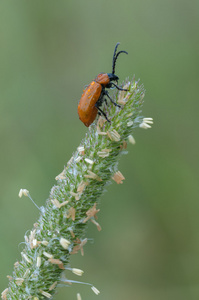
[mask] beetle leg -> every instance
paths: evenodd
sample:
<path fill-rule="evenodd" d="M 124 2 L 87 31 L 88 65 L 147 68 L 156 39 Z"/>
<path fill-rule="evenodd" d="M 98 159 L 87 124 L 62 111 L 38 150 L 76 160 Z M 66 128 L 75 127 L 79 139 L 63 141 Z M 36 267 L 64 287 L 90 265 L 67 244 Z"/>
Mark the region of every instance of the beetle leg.
<path fill-rule="evenodd" d="M 104 99 L 104 101 L 107 107 L 108 103 L 107 105 L 107 99 L 105 97 Z"/>
<path fill-rule="evenodd" d="M 98 110 L 99 114 L 104 116 L 106 120 L 110 123 L 110 121 L 107 117 L 106 115 L 102 110 L 97 104 L 96 102 L 95 106 Z"/>
<path fill-rule="evenodd" d="M 120 108 L 122 107 L 115 102 L 114 101 L 109 95 L 107 91 L 105 91 L 105 94 L 110 100 L 114 105 Z"/>
<path fill-rule="evenodd" d="M 124 89 L 120 87 L 113 82 L 110 83 L 110 84 L 116 87 L 118 90 L 123 91 L 130 91 L 128 89 Z"/>

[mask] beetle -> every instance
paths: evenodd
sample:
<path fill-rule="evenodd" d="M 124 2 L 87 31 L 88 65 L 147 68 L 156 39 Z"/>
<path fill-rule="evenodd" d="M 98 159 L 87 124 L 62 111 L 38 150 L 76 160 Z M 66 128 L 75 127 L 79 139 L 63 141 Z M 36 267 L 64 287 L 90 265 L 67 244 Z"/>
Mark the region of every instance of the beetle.
<path fill-rule="evenodd" d="M 117 52 L 117 49 L 120 43 L 117 43 L 114 50 L 112 64 L 112 73 L 101 73 L 97 75 L 97 76 L 84 90 L 78 105 L 78 111 L 79 119 L 83 122 L 85 126 L 89 127 L 95 120 L 98 113 L 104 116 L 109 123 L 110 121 L 106 115 L 100 107 L 101 107 L 104 101 L 106 102 L 106 95 L 112 103 L 116 106 L 121 107 L 113 101 L 106 89 L 109 88 L 115 87 L 119 90 L 124 91 L 128 91 L 120 87 L 114 82 L 118 83 L 119 77 L 115 73 L 115 67 L 118 56 L 122 53 L 129 54 L 125 51 L 121 51 Z"/>

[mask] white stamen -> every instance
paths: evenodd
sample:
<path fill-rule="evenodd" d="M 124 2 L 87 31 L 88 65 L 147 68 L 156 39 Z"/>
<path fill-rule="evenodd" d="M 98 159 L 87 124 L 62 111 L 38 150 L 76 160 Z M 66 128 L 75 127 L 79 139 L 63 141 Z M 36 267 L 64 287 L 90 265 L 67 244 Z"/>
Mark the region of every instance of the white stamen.
<path fill-rule="evenodd" d="M 24 281 L 24 278 L 17 278 L 16 277 L 15 282 L 18 286 L 21 286 Z"/>
<path fill-rule="evenodd" d="M 92 286 L 91 288 L 96 295 L 98 295 L 100 292 L 96 287 Z"/>
<path fill-rule="evenodd" d="M 153 124 L 153 118 L 143 118 L 143 120 L 144 122 L 149 124 Z"/>
<path fill-rule="evenodd" d="M 32 262 L 25 253 L 21 252 L 21 254 L 28 263 L 32 263 Z"/>
<path fill-rule="evenodd" d="M 37 258 L 36 266 L 39 268 L 41 265 L 41 257 L 39 255 Z"/>
<path fill-rule="evenodd" d="M 136 142 L 133 136 L 131 134 L 130 136 L 129 134 L 128 139 L 131 144 L 135 144 Z"/>
<path fill-rule="evenodd" d="M 79 146 L 77 149 L 80 154 L 85 151 L 84 146 Z"/>
<path fill-rule="evenodd" d="M 105 157 L 109 156 L 109 153 L 113 150 L 106 148 L 105 149 L 101 149 L 103 150 L 97 152 L 97 155 L 101 157 Z"/>
<path fill-rule="evenodd" d="M 40 207 L 37 205 L 31 197 L 29 191 L 26 189 L 20 189 L 18 196 L 21 198 L 23 195 L 29 197 L 29 198 L 37 208 L 41 211 Z"/>
<path fill-rule="evenodd" d="M 5 300 L 7 299 L 7 294 L 9 289 L 7 287 L 6 290 L 5 288 L 1 294 L 1 298 Z"/>
<path fill-rule="evenodd" d="M 98 135 L 103 135 L 101 136 L 105 135 L 103 136 L 107 135 L 107 132 L 104 132 L 100 131 L 99 133 L 98 131 Z"/>
<path fill-rule="evenodd" d="M 131 120 L 127 122 L 127 127 L 131 127 L 133 125 L 133 121 Z"/>
<path fill-rule="evenodd" d="M 143 120 L 141 124 L 139 126 L 140 128 L 147 129 L 152 127 L 148 124 L 153 124 L 153 118 L 143 118 Z"/>
<path fill-rule="evenodd" d="M 37 245 L 37 239 L 33 239 L 32 241 L 32 245 L 34 249 Z"/>
<path fill-rule="evenodd" d="M 85 158 L 85 161 L 90 164 L 93 165 L 94 161 L 88 158 Z"/>
<path fill-rule="evenodd" d="M 83 177 L 88 178 L 94 179 L 98 181 L 102 181 L 102 179 L 96 174 L 89 170 L 88 169 L 88 174 L 83 175 L 85 176 Z"/>
<path fill-rule="evenodd" d="M 27 269 L 24 274 L 23 277 L 24 278 L 26 278 L 30 272 L 30 269 Z"/>
<path fill-rule="evenodd" d="M 50 286 L 49 291 L 53 290 L 56 286 L 57 285 L 57 281 L 56 281 Z"/>
<path fill-rule="evenodd" d="M 99 157 L 104 158 L 109 156 L 109 152 L 99 151 L 98 150 L 97 154 Z"/>
<path fill-rule="evenodd" d="M 50 293 L 40 290 L 41 294 L 50 299 L 52 296 Z"/>
<path fill-rule="evenodd" d="M 45 251 L 43 251 L 43 255 L 48 258 L 53 258 L 53 255 Z"/>
<path fill-rule="evenodd" d="M 77 300 L 82 300 L 80 293 L 77 293 Z"/>
<path fill-rule="evenodd" d="M 44 241 L 41 242 L 42 245 L 47 246 L 49 242 L 44 240 Z"/>
<path fill-rule="evenodd" d="M 107 131 L 107 133 L 109 137 L 112 141 L 114 141 L 118 142 L 120 140 L 120 136 L 118 132 L 114 129 L 115 130 L 109 131 Z"/>
<path fill-rule="evenodd" d="M 75 160 L 76 163 L 80 162 L 82 158 L 79 156 L 75 159 Z"/>
<path fill-rule="evenodd" d="M 71 244 L 70 241 L 69 241 L 66 239 L 61 237 L 60 239 L 60 243 L 61 245 L 64 249 L 68 249 L 69 245 Z"/>
<path fill-rule="evenodd" d="M 23 195 L 26 196 L 30 195 L 29 194 L 29 191 L 26 189 L 20 189 L 18 196 L 21 198 Z"/>
<path fill-rule="evenodd" d="M 84 272 L 83 270 L 76 268 L 66 268 L 64 269 L 72 271 L 75 275 L 80 276 L 82 276 Z"/>
<path fill-rule="evenodd" d="M 138 126 L 141 128 L 146 129 L 151 128 L 151 126 L 144 122 L 143 122 Z"/>
<path fill-rule="evenodd" d="M 75 268 L 72 268 L 72 272 L 76 275 L 78 276 L 82 276 L 84 272 L 83 270 Z"/>
<path fill-rule="evenodd" d="M 100 292 L 98 289 L 91 284 L 89 283 L 77 281 L 66 279 L 62 279 L 63 282 L 69 283 L 73 284 L 71 283 L 76 283 L 83 284 L 91 286 L 91 288 L 96 295 L 98 295 Z"/>

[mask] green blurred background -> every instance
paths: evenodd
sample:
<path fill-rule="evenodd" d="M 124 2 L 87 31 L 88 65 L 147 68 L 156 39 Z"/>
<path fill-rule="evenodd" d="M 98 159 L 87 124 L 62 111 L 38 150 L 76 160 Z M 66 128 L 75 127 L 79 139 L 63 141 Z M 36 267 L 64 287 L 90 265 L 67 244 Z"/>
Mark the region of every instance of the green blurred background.
<path fill-rule="evenodd" d="M 199 218 L 198 123 L 199 103 L 198 99 L 199 71 L 199 0 L 153 0 L 95 1 L 9 0 L 0 2 L 0 178 L 1 186 L 0 223 L 1 291 L 7 287 L 7 274 L 11 275 L 14 261 L 19 260 L 25 233 L 38 218 L 38 211 L 27 198 L 18 198 L 19 188 L 27 188 L 38 205 L 44 205 L 50 189 L 55 182 L 55 176 L 61 172 L 87 130 L 79 120 L 77 114 L 77 106 L 83 87 L 87 84 L 100 72 L 110 72 L 114 46 L 118 40 L 121 44 L 119 49 L 128 51 L 129 55 L 120 57 L 116 69 L 116 73 L 122 81 L 127 76 L 140 78 L 147 90 L 143 112 L 143 116 L 155 118 L 153 129 L 147 131 L 139 129 L 135 130 L 134 136 L 137 142 L 135 146 L 129 146 L 129 154 L 121 159 L 119 169 L 126 178 L 123 185 L 112 184 L 107 188 L 108 192 L 103 195 L 100 207 L 99 222 L 103 229 L 100 233 L 90 224 L 87 236 L 95 239 L 85 246 L 85 256 L 77 255 L 72 258 L 71 265 L 86 271 L 81 281 L 92 282 L 102 293 L 96 297 L 88 287 L 77 285 L 67 288 L 60 288 L 55 299 L 76 299 L 76 293 L 80 292 L 83 299 L 133 299 L 140 300 L 191 299 L 199 299 Z M 76 276 L 69 275 L 71 279 L 80 280 Z"/>

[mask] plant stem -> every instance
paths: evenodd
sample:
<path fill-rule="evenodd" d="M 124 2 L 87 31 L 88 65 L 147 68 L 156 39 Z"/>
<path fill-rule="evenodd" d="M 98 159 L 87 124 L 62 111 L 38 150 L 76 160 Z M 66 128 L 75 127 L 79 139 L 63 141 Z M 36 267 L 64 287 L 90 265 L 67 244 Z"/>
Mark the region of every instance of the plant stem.
<path fill-rule="evenodd" d="M 140 115 L 143 102 L 144 92 L 144 87 L 133 79 L 132 81 L 126 80 L 122 87 L 130 91 L 117 91 L 114 97 L 119 104 L 122 105 L 122 109 L 110 104 L 107 109 L 107 115 L 111 122 L 109 123 L 101 117 L 90 126 L 86 135 L 61 174 L 56 177 L 57 183 L 51 190 L 49 198 L 42 209 L 38 222 L 34 223 L 34 228 L 30 231 L 29 236 L 25 236 L 25 247 L 21 253 L 22 257 L 21 261 L 14 264 L 14 271 L 12 276 L 9 276 L 9 286 L 2 294 L 2 299 L 31 299 L 35 300 L 52 298 L 56 290 L 56 286 L 62 282 L 67 282 L 61 278 L 64 269 L 67 269 L 69 262 L 70 256 L 80 251 L 83 255 L 84 246 L 87 241 L 86 236 L 86 231 L 87 225 L 91 220 L 100 231 L 100 226 L 95 219 L 98 211 L 97 206 L 99 198 L 103 191 L 105 186 L 109 183 L 112 177 L 117 183 L 121 183 L 124 178 L 117 168 L 118 157 L 125 152 L 128 140 L 133 141 L 131 134 L 136 127 L 143 127 L 144 120 Z M 83 271 L 74 269 L 77 275 L 82 275 Z M 152 122 L 149 117 L 147 122 Z M 30 193 L 25 189 L 27 195 Z"/>

